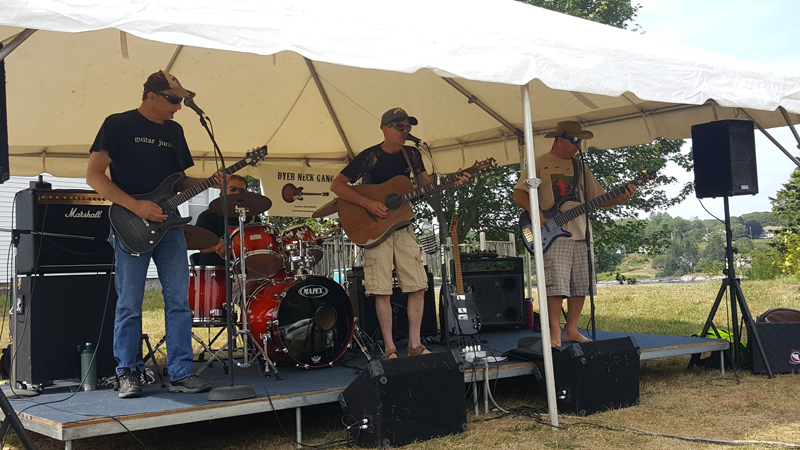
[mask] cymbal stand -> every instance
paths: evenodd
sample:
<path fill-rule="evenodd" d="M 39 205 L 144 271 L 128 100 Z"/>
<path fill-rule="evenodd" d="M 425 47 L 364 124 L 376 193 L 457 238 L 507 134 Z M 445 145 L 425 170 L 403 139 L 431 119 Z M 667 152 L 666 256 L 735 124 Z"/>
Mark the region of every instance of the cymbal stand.
<path fill-rule="evenodd" d="M 252 361 L 259 353 L 265 359 L 265 371 L 268 377 L 271 370 L 274 370 L 277 379 L 279 379 L 278 371 L 274 364 L 270 359 L 266 350 L 269 339 L 269 333 L 261 337 L 264 344 L 262 348 L 255 339 L 250 328 L 247 310 L 246 275 L 246 263 L 247 253 L 244 240 L 246 236 L 244 232 L 247 208 L 238 204 L 234 207 L 238 214 L 239 224 L 239 234 L 241 254 L 239 276 L 238 282 L 240 287 L 240 293 L 239 302 L 241 310 L 241 326 L 237 333 L 238 335 L 242 336 L 243 358 L 242 362 L 237 362 L 237 366 L 246 368 L 252 366 Z M 251 355 L 251 346 L 254 346 L 256 351 Z"/>
<path fill-rule="evenodd" d="M 358 346 L 361 351 L 366 357 L 367 361 L 371 361 L 372 357 L 365 343 L 365 339 L 371 339 L 358 327 L 357 323 L 354 323 L 355 331 L 353 334 L 353 340 Z"/>

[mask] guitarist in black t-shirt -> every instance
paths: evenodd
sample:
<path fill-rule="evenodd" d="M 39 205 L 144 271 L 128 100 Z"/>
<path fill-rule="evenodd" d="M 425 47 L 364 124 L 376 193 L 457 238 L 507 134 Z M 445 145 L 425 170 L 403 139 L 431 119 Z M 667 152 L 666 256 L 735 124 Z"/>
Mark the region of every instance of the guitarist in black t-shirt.
<path fill-rule="evenodd" d="M 164 222 L 168 217 L 160 206 L 150 200 L 136 199 L 131 196 L 153 191 L 167 178 L 192 166 L 193 162 L 181 126 L 172 120 L 176 112 L 181 109 L 181 100 L 195 95 L 183 88 L 175 77 L 162 71 L 151 74 L 145 82 L 141 105 L 136 109 L 110 116 L 106 118 L 91 148 L 86 180 L 89 185 L 111 202 L 125 208 L 149 224 Z M 115 285 L 118 297 L 114 327 L 114 354 L 117 361 L 116 372 L 120 379 L 119 398 L 133 398 L 142 396 L 144 362 L 137 360 L 142 322 L 142 306 L 147 270 L 151 258 L 157 266 L 165 304 L 165 322 L 170 392 L 198 393 L 210 390 L 212 385 L 194 374 L 192 365 L 193 353 L 191 342 L 192 313 L 188 301 L 188 283 L 189 277 L 186 241 L 181 226 L 168 229 L 150 251 L 134 252 L 112 233 L 110 240 L 115 250 Z M 182 176 L 173 187 L 179 192 L 206 180 Z M 216 180 L 225 173 L 217 172 Z M 110 178 L 105 172 L 110 168 Z"/>

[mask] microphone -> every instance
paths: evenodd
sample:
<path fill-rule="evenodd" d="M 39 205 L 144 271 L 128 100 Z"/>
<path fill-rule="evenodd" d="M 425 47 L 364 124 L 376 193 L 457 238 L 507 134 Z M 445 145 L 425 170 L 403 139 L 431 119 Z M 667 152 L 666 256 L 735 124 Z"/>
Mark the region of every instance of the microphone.
<path fill-rule="evenodd" d="M 409 133 L 406 136 L 406 140 L 409 140 L 413 142 L 418 145 L 422 143 L 422 141 L 421 139 L 416 137 Z"/>
<path fill-rule="evenodd" d="M 199 116 L 203 117 L 204 113 L 202 109 L 195 103 L 193 98 L 189 97 L 191 98 L 185 98 L 184 101 L 184 105 L 194 110 Z"/>

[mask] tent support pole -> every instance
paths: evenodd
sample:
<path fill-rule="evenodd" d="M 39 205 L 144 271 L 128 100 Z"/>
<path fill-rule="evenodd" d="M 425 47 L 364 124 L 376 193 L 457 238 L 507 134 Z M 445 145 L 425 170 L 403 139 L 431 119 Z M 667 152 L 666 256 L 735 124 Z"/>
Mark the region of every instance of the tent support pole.
<path fill-rule="evenodd" d="M 753 121 L 757 128 L 793 162 L 800 168 L 800 162 L 790 153 L 771 135 L 754 119 L 743 109 L 740 108 L 739 111 L 741 111 L 748 119 Z M 788 116 L 785 116 L 793 131 L 795 131 L 788 119 Z"/>
<path fill-rule="evenodd" d="M 10 42 L 3 44 L 2 49 L 0 49 L 0 61 L 4 60 L 4 58 L 14 50 L 37 30 L 28 28 L 19 33 L 10 40 Z"/>
<path fill-rule="evenodd" d="M 534 256 L 537 279 L 537 289 L 539 300 L 541 336 L 544 363 L 547 400 L 552 429 L 557 431 L 558 423 L 558 415 L 556 399 L 552 352 L 551 348 L 550 331 L 547 297 L 546 293 L 541 230 L 539 226 L 532 226 L 534 247 Z M 528 179 L 525 183 L 528 187 L 529 199 L 529 210 L 533 212 L 539 212 L 539 205 L 537 189 L 540 180 L 534 178 L 536 174 L 533 141 L 532 118 L 529 89 L 528 84 L 521 86 L 524 132 L 525 153 L 528 164 Z M 530 217 L 539 217 L 535 213 Z M 528 180 L 533 180 L 530 184 Z"/>
<path fill-rule="evenodd" d="M 781 106 L 780 105 L 779 109 L 786 122 L 788 127 L 789 127 L 798 143 L 798 147 L 800 147 L 800 136 L 797 131 L 794 125 L 791 121 L 789 116 L 786 110 Z"/>
<path fill-rule="evenodd" d="M 173 66 L 178 57 L 182 51 L 182 50 L 184 46 L 182 45 L 178 45 L 173 53 L 164 70 L 164 72 L 170 73 Z"/>
<path fill-rule="evenodd" d="M 476 96 L 460 85 L 455 81 L 448 78 L 440 77 L 458 91 L 468 98 L 468 103 L 473 103 L 475 104 L 496 120 L 515 134 L 519 140 L 524 138 L 524 133 L 484 103 Z"/>
<path fill-rule="evenodd" d="M 318 90 L 331 117 L 343 143 L 345 146 L 348 154 L 348 158 L 351 160 L 355 157 L 354 153 L 344 132 L 340 122 L 332 106 L 312 61 L 304 57 L 306 63 Z"/>

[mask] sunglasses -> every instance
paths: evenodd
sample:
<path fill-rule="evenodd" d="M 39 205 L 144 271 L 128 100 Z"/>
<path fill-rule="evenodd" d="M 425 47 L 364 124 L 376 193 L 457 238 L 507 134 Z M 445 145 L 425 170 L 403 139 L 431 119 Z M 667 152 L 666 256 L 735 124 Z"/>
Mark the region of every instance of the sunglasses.
<path fill-rule="evenodd" d="M 156 94 L 161 96 L 165 98 L 170 103 L 175 105 L 180 104 L 180 103 L 182 99 L 179 97 L 177 97 L 157 92 L 155 92 Z"/>
<path fill-rule="evenodd" d="M 246 193 L 247 191 L 247 189 L 245 188 L 241 188 L 233 186 L 229 187 L 228 186 L 228 190 L 231 192 L 236 193 Z"/>
<path fill-rule="evenodd" d="M 390 126 L 400 132 L 406 131 L 409 132 L 412 130 L 412 126 L 410 125 L 394 124 L 396 125 Z"/>
<path fill-rule="evenodd" d="M 577 146 L 580 146 L 581 140 L 581 139 L 569 136 L 567 133 L 563 133 L 561 137 L 564 139 L 568 140 L 572 143 Z"/>

